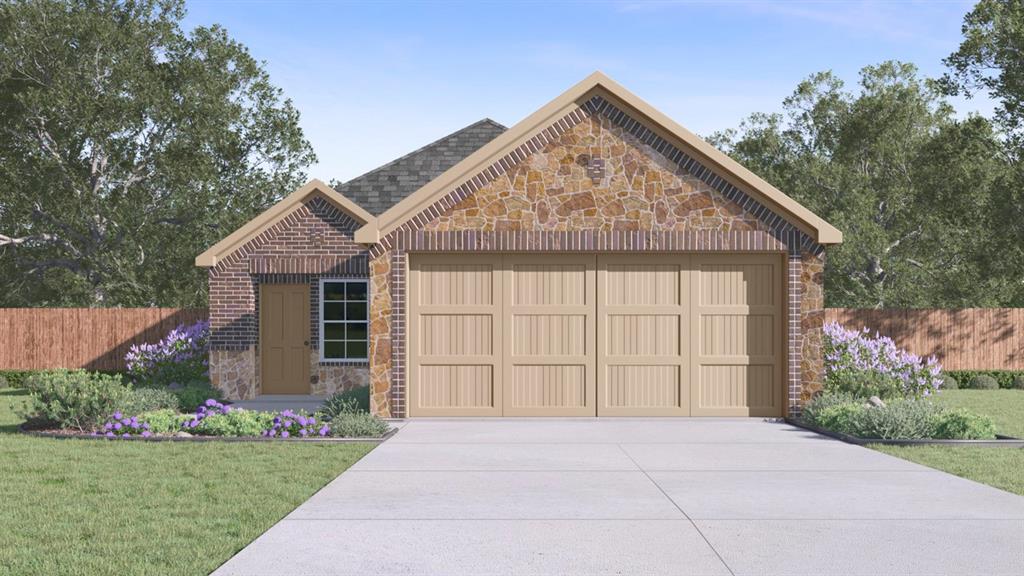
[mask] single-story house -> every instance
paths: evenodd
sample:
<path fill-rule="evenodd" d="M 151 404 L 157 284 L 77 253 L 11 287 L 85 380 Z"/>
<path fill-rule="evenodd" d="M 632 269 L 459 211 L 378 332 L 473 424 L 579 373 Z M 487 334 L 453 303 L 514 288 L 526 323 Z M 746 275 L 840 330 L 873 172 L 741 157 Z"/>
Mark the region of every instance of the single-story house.
<path fill-rule="evenodd" d="M 208 269 L 211 335 L 210 374 L 213 383 L 234 400 L 273 394 L 327 394 L 369 384 L 372 410 L 380 416 L 781 416 L 792 413 L 821 385 L 822 363 L 824 248 L 842 241 L 842 232 L 602 74 L 594 73 L 510 129 L 485 119 L 335 188 L 314 179 L 196 258 L 197 265 Z"/>

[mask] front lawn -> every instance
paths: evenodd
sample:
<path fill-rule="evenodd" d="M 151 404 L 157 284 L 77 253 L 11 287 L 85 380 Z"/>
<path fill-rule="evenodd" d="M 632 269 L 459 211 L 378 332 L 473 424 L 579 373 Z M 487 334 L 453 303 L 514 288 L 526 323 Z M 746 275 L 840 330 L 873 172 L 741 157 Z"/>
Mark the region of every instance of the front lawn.
<path fill-rule="evenodd" d="M 876 450 L 1024 496 L 1024 449 L 935 446 L 876 446 Z M 949 390 L 936 395 L 936 402 L 953 407 L 961 407 L 991 417 L 996 423 L 997 433 L 1024 439 L 1024 390 Z"/>
<path fill-rule="evenodd" d="M 205 442 L 201 443 L 64 440 L 28 437 L 16 434 L 15 406 L 27 397 L 22 390 L 0 390 L 0 491 L 4 503 L 0 529 L 5 544 L 0 548 L 0 574 L 207 574 L 368 452 L 374 445 L 253 442 Z"/>

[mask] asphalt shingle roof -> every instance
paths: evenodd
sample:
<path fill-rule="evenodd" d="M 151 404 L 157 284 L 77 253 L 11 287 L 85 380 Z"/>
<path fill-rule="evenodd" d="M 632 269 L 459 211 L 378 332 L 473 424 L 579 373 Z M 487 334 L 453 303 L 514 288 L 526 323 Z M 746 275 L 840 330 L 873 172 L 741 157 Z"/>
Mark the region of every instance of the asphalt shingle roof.
<path fill-rule="evenodd" d="M 489 142 L 505 131 L 506 127 L 490 119 L 483 119 L 378 168 L 336 186 L 336 190 L 374 215 L 379 215 Z"/>

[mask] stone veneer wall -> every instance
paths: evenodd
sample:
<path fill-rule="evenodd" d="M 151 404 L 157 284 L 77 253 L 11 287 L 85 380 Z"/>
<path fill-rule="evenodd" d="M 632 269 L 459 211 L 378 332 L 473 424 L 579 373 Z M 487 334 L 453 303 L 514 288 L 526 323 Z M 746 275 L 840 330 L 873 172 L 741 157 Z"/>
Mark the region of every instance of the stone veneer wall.
<path fill-rule="evenodd" d="M 313 195 L 299 208 L 227 257 L 209 270 L 211 336 L 210 381 L 230 399 L 249 399 L 259 394 L 259 362 L 258 335 L 259 285 L 265 283 L 308 283 L 310 288 L 310 390 L 312 394 L 322 395 L 369 384 L 369 368 L 367 364 L 319 362 L 319 278 L 366 278 L 368 274 L 368 257 L 365 248 L 353 241 L 352 236 L 360 224 L 320 195 Z"/>
<path fill-rule="evenodd" d="M 383 416 L 405 416 L 405 273 L 408 253 L 422 251 L 569 252 L 773 251 L 787 254 L 789 325 L 789 412 L 798 412 L 801 401 L 820 387 L 821 360 L 823 249 L 796 228 L 600 97 L 595 97 L 417 215 L 371 250 L 372 321 L 370 351 L 373 412 Z"/>

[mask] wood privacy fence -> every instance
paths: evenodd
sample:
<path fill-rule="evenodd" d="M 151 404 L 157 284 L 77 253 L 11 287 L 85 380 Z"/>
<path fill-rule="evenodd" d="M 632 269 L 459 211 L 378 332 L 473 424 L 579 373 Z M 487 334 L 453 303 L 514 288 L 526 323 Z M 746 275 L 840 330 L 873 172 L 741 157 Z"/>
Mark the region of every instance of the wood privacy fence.
<path fill-rule="evenodd" d="M 207 309 L 150 308 L 0 308 L 0 369 L 25 370 L 55 368 L 84 368 L 90 370 L 125 370 L 124 356 L 133 344 L 158 341 L 178 325 L 192 323 L 209 318 Z"/>
<path fill-rule="evenodd" d="M 991 369 L 1024 370 L 1024 308 L 962 309 L 852 309 L 826 308 L 826 321 L 835 321 L 851 329 L 868 328 L 890 337 L 901 347 L 920 355 L 935 355 L 947 370 L 972 370 Z"/>

